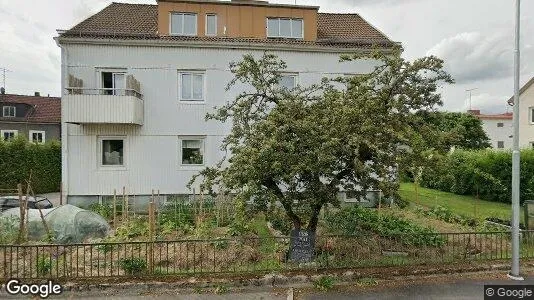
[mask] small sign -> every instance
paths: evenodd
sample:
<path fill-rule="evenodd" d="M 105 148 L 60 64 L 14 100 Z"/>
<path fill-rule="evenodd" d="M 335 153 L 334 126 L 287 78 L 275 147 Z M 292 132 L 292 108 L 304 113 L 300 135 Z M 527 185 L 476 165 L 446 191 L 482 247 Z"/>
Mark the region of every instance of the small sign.
<path fill-rule="evenodd" d="M 302 263 L 309 262 L 313 261 L 314 257 L 315 239 L 315 233 L 311 231 L 301 230 L 294 230 L 291 232 L 290 243 L 290 261 Z"/>

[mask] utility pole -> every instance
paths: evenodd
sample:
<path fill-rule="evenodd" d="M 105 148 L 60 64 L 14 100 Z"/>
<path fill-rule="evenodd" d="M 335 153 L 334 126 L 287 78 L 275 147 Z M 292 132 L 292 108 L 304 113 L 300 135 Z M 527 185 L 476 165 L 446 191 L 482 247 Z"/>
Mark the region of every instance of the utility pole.
<path fill-rule="evenodd" d="M 513 136 L 512 169 L 512 228 L 511 232 L 512 236 L 512 252 L 511 271 L 508 275 L 508 277 L 514 280 L 523 280 L 520 274 L 519 257 L 520 253 L 519 244 L 519 228 L 520 206 L 520 159 L 519 136 L 519 97 L 520 65 L 520 0 L 516 0 L 515 21 L 515 39 L 514 62 L 514 89 L 513 124 L 514 131 Z"/>
<path fill-rule="evenodd" d="M 477 88 L 471 88 L 473 89 L 468 89 L 465 91 L 469 93 L 469 110 L 472 110 L 472 100 L 471 102 L 472 96 L 472 91 L 479 89 Z"/>

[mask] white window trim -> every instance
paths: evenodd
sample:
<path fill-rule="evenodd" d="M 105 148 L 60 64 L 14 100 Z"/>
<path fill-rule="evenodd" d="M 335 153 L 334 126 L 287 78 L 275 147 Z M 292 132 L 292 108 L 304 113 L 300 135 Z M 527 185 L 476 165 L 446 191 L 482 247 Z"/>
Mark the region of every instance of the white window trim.
<path fill-rule="evenodd" d="M 16 138 L 18 135 L 18 130 L 0 130 L 0 138 L 1 138 L 3 142 L 4 140 L 4 133 L 12 133 L 14 134 L 14 138 Z"/>
<path fill-rule="evenodd" d="M 180 136 L 178 137 L 179 141 L 178 143 L 179 145 L 179 149 L 178 153 L 179 157 L 179 166 L 183 168 L 197 168 L 202 167 L 206 165 L 206 136 Z M 183 141 L 186 140 L 198 140 L 202 142 L 203 156 L 203 163 L 201 164 L 184 164 L 183 161 Z"/>
<path fill-rule="evenodd" d="M 179 70 L 178 73 L 178 97 L 180 102 L 190 104 L 205 104 L 206 102 L 207 95 L 207 91 L 206 84 L 207 86 L 206 77 L 206 72 L 204 71 L 197 71 Z M 201 100 L 189 99 L 183 99 L 182 96 L 182 86 L 183 88 L 182 79 L 182 75 L 184 75 L 185 74 L 198 75 L 202 75 L 203 77 L 202 98 Z"/>
<path fill-rule="evenodd" d="M 217 14 L 213 13 L 208 13 L 207 15 L 206 13 L 205 24 L 205 35 L 208 36 L 218 36 L 218 18 Z M 209 16 L 214 16 L 215 18 L 215 23 L 216 25 L 215 30 L 215 34 L 209 34 L 208 31 L 208 17 L 211 17 Z"/>
<path fill-rule="evenodd" d="M 170 12 L 169 17 L 169 35 L 174 36 L 198 36 L 198 15 L 197 13 L 187 12 Z M 194 15 L 196 20 L 195 23 L 195 27 L 194 34 L 187 34 L 183 33 L 185 21 L 185 18 L 182 18 L 182 33 L 173 33 L 172 30 L 172 17 L 173 13 L 175 15 Z"/>
<path fill-rule="evenodd" d="M 30 142 L 34 142 L 33 139 L 33 134 L 36 133 L 41 133 L 42 135 L 42 140 L 41 144 L 44 144 L 46 141 L 46 133 L 45 131 L 31 130 L 29 132 L 29 138 Z"/>
<path fill-rule="evenodd" d="M 16 106 L 14 106 L 10 105 L 10 106 L 7 105 L 2 107 L 2 116 L 7 118 L 11 118 L 16 117 Z M 12 115 L 7 115 L 5 114 L 6 110 L 7 107 L 8 109 L 8 113 L 12 107 L 13 109 L 14 115 L 10 116 Z"/>
<path fill-rule="evenodd" d="M 303 18 L 297 18 L 277 17 L 267 17 L 266 20 L 266 34 L 267 38 L 278 38 L 299 39 L 304 39 L 304 38 L 305 28 L 304 30 L 305 23 Z M 275 19 L 279 21 L 280 22 L 280 20 L 292 20 L 290 21 L 297 20 L 301 20 L 302 22 L 302 26 L 301 35 L 300 37 L 286 36 L 282 36 L 280 32 L 280 24 L 278 26 L 278 35 L 276 36 L 270 36 L 269 33 L 269 19 Z M 293 33 L 293 22 L 290 22 L 291 26 L 291 33 Z"/>
<path fill-rule="evenodd" d="M 128 163 L 127 158 L 128 144 L 128 140 L 126 136 L 97 136 L 97 164 L 99 169 L 103 170 L 118 171 L 122 171 L 127 170 L 127 165 Z M 103 155 L 103 140 L 123 140 L 123 165 L 103 165 L 102 157 Z"/>
<path fill-rule="evenodd" d="M 295 79 L 295 87 L 292 89 L 290 90 L 293 90 L 298 87 L 300 83 L 299 80 L 299 73 L 295 72 L 283 72 L 279 75 L 281 75 L 281 77 L 287 76 L 294 77 Z M 280 87 L 282 87 L 281 84 Z"/>
<path fill-rule="evenodd" d="M 534 123 L 532 119 L 534 115 L 534 107 L 529 107 L 529 118 L 528 122 L 530 125 L 534 125 Z"/>

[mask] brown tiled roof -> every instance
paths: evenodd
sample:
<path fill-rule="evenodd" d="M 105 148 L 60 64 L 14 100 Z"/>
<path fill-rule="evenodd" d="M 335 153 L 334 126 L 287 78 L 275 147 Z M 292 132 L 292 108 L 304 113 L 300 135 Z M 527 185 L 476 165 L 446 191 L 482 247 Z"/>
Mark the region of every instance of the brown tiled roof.
<path fill-rule="evenodd" d="M 512 120 L 513 118 L 513 113 L 504 113 L 502 114 L 492 114 L 494 115 L 483 114 L 475 115 L 480 119 L 484 119 L 503 120 Z"/>
<path fill-rule="evenodd" d="M 143 39 L 167 41 L 181 41 L 217 43 L 259 44 L 278 44 L 344 48 L 379 46 L 390 47 L 396 44 L 362 18 L 357 14 L 342 14 L 318 13 L 318 41 L 307 41 L 287 39 L 270 39 L 211 37 L 165 36 L 159 36 L 157 32 L 157 5 L 116 3 L 112 4 L 80 23 L 61 35 L 61 37 L 70 37 L 112 39 Z"/>
<path fill-rule="evenodd" d="M 55 97 L 45 97 L 31 96 L 8 94 L 4 95 L 0 95 L 0 102 L 5 103 L 21 103 L 29 105 L 33 107 L 33 109 L 28 110 L 28 114 L 24 120 L 30 122 L 43 123 L 61 123 L 61 98 Z"/>

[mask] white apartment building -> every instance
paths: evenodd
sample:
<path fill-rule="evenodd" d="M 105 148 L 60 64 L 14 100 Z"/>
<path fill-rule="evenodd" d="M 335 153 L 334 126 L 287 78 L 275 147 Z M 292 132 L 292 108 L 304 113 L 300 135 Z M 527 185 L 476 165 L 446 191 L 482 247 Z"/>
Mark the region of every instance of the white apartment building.
<path fill-rule="evenodd" d="M 342 53 L 356 53 L 378 47 L 386 51 L 396 44 L 357 14 L 341 14 L 319 13 L 319 7 L 298 5 L 272 4 L 262 1 L 162 0 L 153 5 L 114 3 L 69 30 L 61 31 L 56 39 L 62 53 L 62 172 L 64 197 L 72 204 L 86 206 L 125 187 L 127 194 L 146 200 L 154 189 L 165 195 L 189 194 L 193 192 L 186 187 L 192 176 L 207 166 L 215 164 L 223 157 L 220 147 L 223 138 L 229 131 L 230 125 L 214 121 L 205 121 L 205 114 L 237 97 L 243 86 L 225 92 L 226 85 L 233 77 L 229 69 L 230 62 L 240 61 L 244 54 L 251 53 L 259 57 L 266 51 L 274 53 L 287 63 L 287 72 L 281 84 L 291 87 L 298 85 L 304 86 L 319 82 L 322 78 L 369 72 L 373 67 L 373 61 L 338 62 Z"/>
<path fill-rule="evenodd" d="M 496 149 L 502 149 L 507 150 L 512 148 L 513 132 L 513 113 L 493 114 L 481 114 L 479 110 L 471 110 L 468 112 L 474 115 L 481 120 L 483 124 L 483 128 L 487 135 L 493 148 Z"/>

